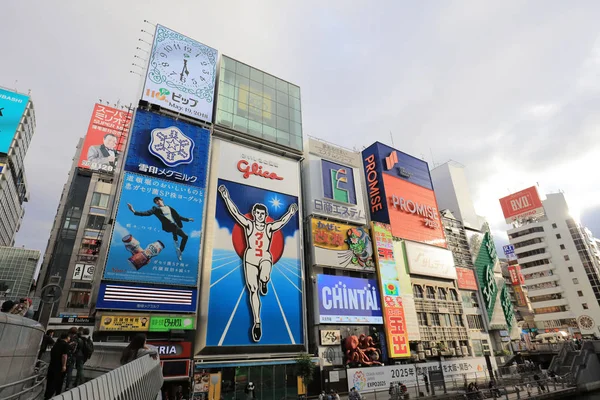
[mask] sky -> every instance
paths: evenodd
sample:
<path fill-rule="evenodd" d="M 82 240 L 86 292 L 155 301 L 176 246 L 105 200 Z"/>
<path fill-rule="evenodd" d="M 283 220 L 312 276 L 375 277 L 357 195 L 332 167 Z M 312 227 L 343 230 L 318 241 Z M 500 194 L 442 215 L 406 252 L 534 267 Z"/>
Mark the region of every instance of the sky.
<path fill-rule="evenodd" d="M 600 237 L 600 176 L 596 167 L 600 154 L 600 27 L 597 22 L 600 1 L 580 1 L 577 8 L 564 1 L 359 1 L 227 1 L 119 1 L 85 2 L 77 0 L 47 1 L 9 1 L 1 7 L 5 17 L 0 27 L 1 49 L 0 86 L 31 92 L 36 112 L 37 128 L 25 161 L 30 197 L 16 245 L 44 251 L 79 137 L 85 136 L 94 103 L 99 99 L 135 105 L 141 94 L 141 77 L 128 71 L 142 71 L 131 63 L 143 64 L 134 55 L 146 55 L 135 47 L 148 48 L 151 37 L 154 27 L 145 20 L 172 28 L 241 61 L 301 86 L 304 133 L 359 150 L 377 140 L 391 145 L 390 132 L 396 148 L 429 161 L 431 167 L 451 159 L 464 164 L 477 213 L 488 218 L 498 245 L 508 242 L 498 198 L 537 184 L 541 194 L 564 190 L 573 212 Z"/>

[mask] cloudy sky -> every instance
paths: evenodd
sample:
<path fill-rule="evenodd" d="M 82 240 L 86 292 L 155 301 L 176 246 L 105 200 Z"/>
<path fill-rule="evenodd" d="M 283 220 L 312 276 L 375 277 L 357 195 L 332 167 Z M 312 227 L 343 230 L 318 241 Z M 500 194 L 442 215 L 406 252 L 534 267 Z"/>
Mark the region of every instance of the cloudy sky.
<path fill-rule="evenodd" d="M 2 58 L 0 65 L 0 86 L 32 91 L 38 124 L 26 161 L 31 198 L 16 244 L 44 251 L 78 138 L 85 134 L 94 103 L 99 99 L 135 104 L 140 94 L 140 76 L 129 73 L 140 37 L 149 42 L 152 38 L 140 30 L 154 30 L 145 20 L 160 23 L 207 44 L 228 55 L 301 86 L 302 93 L 304 133 L 359 149 L 377 140 L 389 143 L 391 131 L 397 148 L 436 164 L 452 159 L 465 165 L 477 211 L 489 219 L 498 242 L 505 242 L 505 226 L 497 198 L 538 183 L 542 194 L 563 190 L 584 223 L 600 236 L 600 174 L 595 166 L 600 157 L 600 27 L 597 22 L 600 1 L 579 1 L 576 7 L 565 1 L 351 1 L 188 1 L 32 1 L 5 1 L 0 31 Z"/>

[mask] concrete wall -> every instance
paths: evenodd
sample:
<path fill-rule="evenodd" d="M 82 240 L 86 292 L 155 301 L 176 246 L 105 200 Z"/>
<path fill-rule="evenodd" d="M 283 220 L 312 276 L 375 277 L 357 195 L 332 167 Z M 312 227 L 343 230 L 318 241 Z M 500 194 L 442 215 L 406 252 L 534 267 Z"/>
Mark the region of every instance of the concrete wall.
<path fill-rule="evenodd" d="M 4 313 L 0 313 L 0 386 L 10 383 L 32 376 L 34 373 L 34 369 L 44 332 L 43 327 L 36 321 L 26 318 L 14 315 Z"/>

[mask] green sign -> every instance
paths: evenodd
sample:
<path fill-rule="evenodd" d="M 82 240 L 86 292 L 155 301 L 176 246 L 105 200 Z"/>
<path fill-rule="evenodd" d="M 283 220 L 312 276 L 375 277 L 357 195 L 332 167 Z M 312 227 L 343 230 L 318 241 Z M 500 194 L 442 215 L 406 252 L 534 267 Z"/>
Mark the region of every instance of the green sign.
<path fill-rule="evenodd" d="M 187 317 L 176 317 L 156 316 L 152 316 L 150 322 L 149 332 L 167 332 L 171 330 L 191 330 L 195 329 L 195 319 L 193 316 Z"/>
<path fill-rule="evenodd" d="M 498 289 L 493 270 L 496 262 L 496 255 L 495 246 L 490 233 L 486 232 L 483 238 L 475 264 L 478 279 L 482 292 L 485 305 L 488 315 L 488 319 L 491 321 L 494 308 L 498 291 Z"/>
<path fill-rule="evenodd" d="M 507 324 L 509 330 L 511 329 L 514 316 L 514 312 L 513 305 L 511 301 L 509 292 L 506 285 L 504 285 L 500 296 L 501 304 Z"/>

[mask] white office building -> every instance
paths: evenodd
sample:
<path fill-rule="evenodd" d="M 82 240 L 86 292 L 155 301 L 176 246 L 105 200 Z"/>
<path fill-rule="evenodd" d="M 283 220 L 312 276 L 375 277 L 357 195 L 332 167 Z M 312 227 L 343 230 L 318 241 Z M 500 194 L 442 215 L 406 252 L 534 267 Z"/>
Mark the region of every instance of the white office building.
<path fill-rule="evenodd" d="M 510 242 L 513 246 L 527 286 L 529 299 L 535 315 L 534 320 L 539 332 L 559 329 L 571 334 L 579 332 L 584 335 L 600 334 L 600 282 L 599 259 L 592 235 L 570 216 L 567 203 L 562 193 L 550 194 L 542 203 L 546 215 L 540 217 L 519 221 L 508 233 Z"/>

